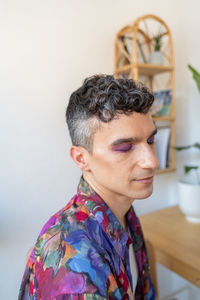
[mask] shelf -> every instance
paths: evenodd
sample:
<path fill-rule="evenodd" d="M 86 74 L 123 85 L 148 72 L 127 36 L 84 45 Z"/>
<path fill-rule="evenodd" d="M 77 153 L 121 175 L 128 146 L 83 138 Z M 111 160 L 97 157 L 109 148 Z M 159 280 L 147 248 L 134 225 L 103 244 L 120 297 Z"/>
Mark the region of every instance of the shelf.
<path fill-rule="evenodd" d="M 125 74 L 129 72 L 135 68 L 137 68 L 140 75 L 153 76 L 157 74 L 168 72 L 174 71 L 172 70 L 174 69 L 170 66 L 157 65 L 149 64 L 129 64 L 117 68 L 115 72 L 116 73 L 123 73 Z"/>
<path fill-rule="evenodd" d="M 148 64 L 138 64 L 132 67 L 137 67 L 140 75 L 154 76 L 154 75 L 162 73 L 167 72 L 173 71 L 173 67 L 169 66 L 158 65 Z"/>
<path fill-rule="evenodd" d="M 173 121 L 176 119 L 174 117 L 168 116 L 152 116 L 153 120 L 156 121 Z"/>
<path fill-rule="evenodd" d="M 160 174 L 167 173 L 173 171 L 177 170 L 176 169 L 175 167 L 168 167 L 170 168 L 162 169 L 158 169 L 156 172 L 156 174 Z"/>

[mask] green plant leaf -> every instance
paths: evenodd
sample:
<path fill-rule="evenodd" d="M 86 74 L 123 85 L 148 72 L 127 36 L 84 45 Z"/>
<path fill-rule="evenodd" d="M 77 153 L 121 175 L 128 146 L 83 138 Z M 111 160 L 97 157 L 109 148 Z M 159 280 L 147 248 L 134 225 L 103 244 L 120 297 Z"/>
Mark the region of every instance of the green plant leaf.
<path fill-rule="evenodd" d="M 193 146 L 196 148 L 198 148 L 200 151 L 200 143 L 195 143 Z"/>
<path fill-rule="evenodd" d="M 188 63 L 188 68 L 192 71 L 193 75 L 193 79 L 194 79 L 197 85 L 197 87 L 200 93 L 200 73 L 196 70 L 189 64 Z"/>
<path fill-rule="evenodd" d="M 200 143 L 195 143 L 195 144 L 184 146 L 179 146 L 173 147 L 178 151 L 180 151 L 189 149 L 193 147 L 199 149 L 200 151 Z"/>
<path fill-rule="evenodd" d="M 186 174 L 190 172 L 192 170 L 196 170 L 200 167 L 196 166 L 184 166 L 184 169 Z"/>
<path fill-rule="evenodd" d="M 173 147 L 178 151 L 187 150 L 188 149 L 192 147 L 193 146 L 175 146 L 177 147 Z"/>

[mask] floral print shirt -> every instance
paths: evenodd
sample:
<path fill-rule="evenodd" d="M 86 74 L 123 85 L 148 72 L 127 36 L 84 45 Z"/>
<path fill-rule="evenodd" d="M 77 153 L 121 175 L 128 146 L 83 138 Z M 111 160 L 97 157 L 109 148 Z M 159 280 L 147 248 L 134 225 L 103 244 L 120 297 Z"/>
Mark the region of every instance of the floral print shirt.
<path fill-rule="evenodd" d="M 108 206 L 97 193 L 96 194 L 82 177 L 79 184 L 77 193 L 67 205 L 61 210 L 50 218 L 43 228 L 40 234 L 27 262 L 20 289 L 18 300 L 91 300 L 116 299 L 155 300 L 155 292 L 150 278 L 148 261 L 146 249 L 140 224 L 132 206 L 126 216 L 127 224 L 131 236 L 128 235 Z M 132 290 L 132 283 L 134 280 L 131 275 L 129 259 L 129 246 L 132 242 L 138 270 L 138 278 L 134 296 Z"/>

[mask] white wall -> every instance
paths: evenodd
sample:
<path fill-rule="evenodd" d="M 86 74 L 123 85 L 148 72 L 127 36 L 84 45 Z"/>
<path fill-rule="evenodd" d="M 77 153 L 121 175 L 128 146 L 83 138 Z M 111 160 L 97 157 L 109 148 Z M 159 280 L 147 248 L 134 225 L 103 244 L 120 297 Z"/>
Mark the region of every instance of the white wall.
<path fill-rule="evenodd" d="M 133 21 L 138 17 L 147 13 L 155 14 L 164 19 L 171 29 L 174 42 L 176 72 L 175 77 L 177 124 L 177 143 L 193 142 L 199 138 L 197 124 L 200 106 L 199 96 L 187 67 L 188 61 L 200 70 L 199 48 L 200 42 L 198 35 L 200 24 L 199 12 L 200 8 L 199 1 L 174 0 L 167 1 L 153 0 L 149 1 L 119 0 L 0 0 L 0 114 L 0 139 L 1 143 L 0 152 L 1 167 L 0 210 L 0 253 L 1 265 L 0 280 L 1 284 L 0 293 L 0 299 L 16 299 L 24 267 L 25 255 L 28 250 L 33 244 L 43 224 L 54 212 L 63 207 L 75 192 L 80 173 L 71 161 L 68 154 L 70 142 L 65 121 L 65 111 L 70 93 L 78 87 L 86 76 L 96 73 L 112 73 L 114 66 L 114 41 L 116 33 L 124 26 Z M 177 192 L 176 181 L 181 169 L 176 173 L 156 176 L 154 195 L 148 199 L 136 203 L 136 208 L 139 214 L 171 205 L 177 202 Z M 164 290 L 173 289 L 176 282 L 170 272 L 161 271 L 159 277 L 161 288 L 165 286 Z M 184 154 L 178 157 L 178 165 L 185 158 Z M 196 107 L 191 110 L 191 104 Z"/>

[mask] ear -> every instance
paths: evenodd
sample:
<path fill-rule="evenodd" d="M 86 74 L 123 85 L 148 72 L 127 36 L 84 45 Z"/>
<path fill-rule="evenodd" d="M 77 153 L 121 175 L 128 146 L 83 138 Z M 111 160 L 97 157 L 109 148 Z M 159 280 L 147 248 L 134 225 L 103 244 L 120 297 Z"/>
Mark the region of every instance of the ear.
<path fill-rule="evenodd" d="M 85 148 L 78 146 L 72 146 L 70 149 L 70 156 L 78 167 L 83 171 L 89 171 L 88 162 L 88 152 Z"/>

